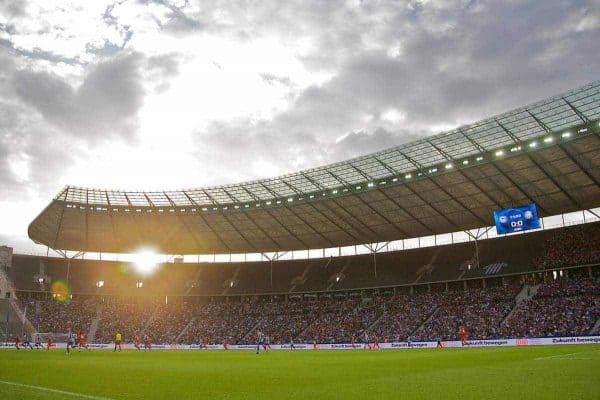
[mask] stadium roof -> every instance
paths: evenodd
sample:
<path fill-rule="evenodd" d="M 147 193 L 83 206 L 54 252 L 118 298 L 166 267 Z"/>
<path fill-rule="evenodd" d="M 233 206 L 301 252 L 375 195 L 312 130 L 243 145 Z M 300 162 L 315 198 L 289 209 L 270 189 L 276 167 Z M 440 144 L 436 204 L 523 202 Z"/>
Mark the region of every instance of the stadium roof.
<path fill-rule="evenodd" d="M 115 253 L 130 252 L 141 246 L 152 246 L 158 251 L 170 254 L 200 254 L 283 251 L 382 242 L 493 225 L 492 210 L 533 202 L 537 204 L 540 217 L 600 206 L 600 80 L 558 96 L 459 128 L 354 159 L 273 178 L 223 186 L 174 191 L 154 191 L 150 192 L 103 190 L 68 186 L 64 188 L 29 226 L 29 238 L 54 249 Z"/>

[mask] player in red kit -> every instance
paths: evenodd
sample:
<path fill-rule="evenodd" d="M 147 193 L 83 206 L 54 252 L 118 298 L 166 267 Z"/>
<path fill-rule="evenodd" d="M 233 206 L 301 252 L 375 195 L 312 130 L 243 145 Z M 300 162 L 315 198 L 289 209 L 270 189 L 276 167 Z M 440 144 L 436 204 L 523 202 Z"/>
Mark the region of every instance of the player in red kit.
<path fill-rule="evenodd" d="M 133 342 L 134 346 L 137 350 L 141 350 L 140 345 L 140 339 L 138 335 L 136 334 L 134 337 Z"/>
<path fill-rule="evenodd" d="M 373 348 L 373 349 L 378 348 L 376 349 L 380 349 L 379 343 L 379 339 L 377 335 L 374 335 Z"/>
<path fill-rule="evenodd" d="M 467 344 L 468 333 L 466 328 L 467 327 L 461 326 L 459 328 L 459 336 L 461 343 L 462 346 L 468 345 Z"/>
<path fill-rule="evenodd" d="M 85 335 L 84 335 L 82 331 L 80 331 L 77 338 L 78 338 L 78 353 L 83 348 L 88 349 L 86 350 L 90 351 L 90 349 L 87 344 Z"/>
<path fill-rule="evenodd" d="M 202 347 L 205 349 L 209 349 L 208 348 L 209 341 L 207 336 L 204 336 L 203 339 Z"/>
<path fill-rule="evenodd" d="M 49 350 L 54 346 L 52 337 L 50 336 L 48 336 L 47 341 L 47 350 Z"/>
<path fill-rule="evenodd" d="M 18 350 L 20 350 L 20 345 L 21 341 L 19 336 L 16 336 L 15 339 L 15 348 Z"/>

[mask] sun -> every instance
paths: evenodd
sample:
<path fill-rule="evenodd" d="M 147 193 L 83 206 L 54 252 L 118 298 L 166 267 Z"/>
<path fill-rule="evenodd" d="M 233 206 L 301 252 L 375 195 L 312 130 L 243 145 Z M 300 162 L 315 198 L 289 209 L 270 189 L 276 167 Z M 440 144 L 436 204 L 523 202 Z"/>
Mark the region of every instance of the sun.
<path fill-rule="evenodd" d="M 150 249 L 141 249 L 134 254 L 133 259 L 133 264 L 136 271 L 141 274 L 146 275 L 152 274 L 158 268 L 159 264 L 159 255 Z"/>

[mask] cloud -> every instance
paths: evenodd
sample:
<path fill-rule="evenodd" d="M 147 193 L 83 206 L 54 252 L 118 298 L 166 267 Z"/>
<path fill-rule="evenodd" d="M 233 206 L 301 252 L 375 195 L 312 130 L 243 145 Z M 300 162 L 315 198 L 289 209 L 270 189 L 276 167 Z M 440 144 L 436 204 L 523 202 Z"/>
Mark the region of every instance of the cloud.
<path fill-rule="evenodd" d="M 11 18 L 20 17 L 25 16 L 25 10 L 27 6 L 27 2 L 24 0 L 17 1 L 11 0 L 0 0 L 0 14 L 3 14 Z"/>
<path fill-rule="evenodd" d="M 140 64 L 143 58 L 138 54 L 132 53 L 118 56 L 97 64 L 90 69 L 79 87 L 74 88 L 64 79 L 52 73 L 27 70 L 16 71 L 14 77 L 15 92 L 20 99 L 37 110 L 47 121 L 65 132 L 79 138 L 84 138 L 92 142 L 113 136 L 117 136 L 132 141 L 137 135 L 137 113 L 143 101 L 144 89 L 141 81 Z"/>

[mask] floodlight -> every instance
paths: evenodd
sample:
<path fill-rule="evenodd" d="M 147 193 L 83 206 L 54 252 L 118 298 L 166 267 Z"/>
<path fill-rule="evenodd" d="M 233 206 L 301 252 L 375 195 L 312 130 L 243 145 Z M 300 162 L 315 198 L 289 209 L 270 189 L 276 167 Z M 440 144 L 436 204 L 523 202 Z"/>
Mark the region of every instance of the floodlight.
<path fill-rule="evenodd" d="M 96 282 L 96 287 L 101 288 L 104 286 L 104 281 L 102 280 L 100 280 Z"/>
<path fill-rule="evenodd" d="M 141 281 L 137 281 L 136 284 L 136 288 L 143 288 L 143 282 Z"/>
<path fill-rule="evenodd" d="M 449 163 L 445 165 L 445 169 L 449 169 L 453 168 L 453 165 L 450 163 Z"/>
<path fill-rule="evenodd" d="M 530 148 L 534 148 L 537 147 L 537 143 L 538 142 L 534 141 L 530 143 L 529 146 Z"/>
<path fill-rule="evenodd" d="M 553 137 L 549 136 L 549 137 L 544 138 L 544 142 L 546 143 L 550 143 L 554 140 Z"/>
<path fill-rule="evenodd" d="M 569 132 L 565 132 L 561 135 L 563 138 L 567 138 L 571 136 L 571 133 Z"/>
<path fill-rule="evenodd" d="M 504 152 L 503 150 L 499 150 L 495 152 L 495 155 L 498 157 L 502 156 L 503 154 L 504 156 Z"/>

